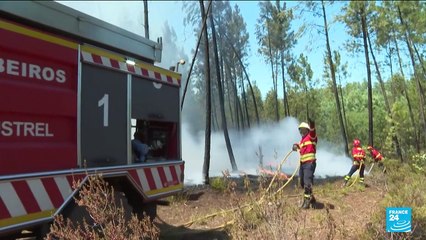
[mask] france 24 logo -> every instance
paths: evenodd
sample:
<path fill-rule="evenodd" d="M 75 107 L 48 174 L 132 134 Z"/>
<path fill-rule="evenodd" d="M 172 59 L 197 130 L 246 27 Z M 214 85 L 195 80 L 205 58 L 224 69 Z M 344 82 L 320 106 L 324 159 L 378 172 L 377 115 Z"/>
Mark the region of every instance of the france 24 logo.
<path fill-rule="evenodd" d="M 386 208 L 386 231 L 389 232 L 411 232 L 411 208 Z"/>

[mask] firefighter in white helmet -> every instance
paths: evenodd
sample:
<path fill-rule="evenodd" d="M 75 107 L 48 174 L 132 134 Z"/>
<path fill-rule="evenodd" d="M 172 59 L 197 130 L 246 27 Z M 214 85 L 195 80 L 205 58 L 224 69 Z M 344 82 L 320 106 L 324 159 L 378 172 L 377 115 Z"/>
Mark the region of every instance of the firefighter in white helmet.
<path fill-rule="evenodd" d="M 315 123 L 312 119 L 308 118 L 309 123 L 303 122 L 299 125 L 299 131 L 302 137 L 301 141 L 293 145 L 293 151 L 299 151 L 300 157 L 300 163 L 299 178 L 301 186 L 304 190 L 304 196 L 303 201 L 302 208 L 307 209 L 312 205 L 314 208 L 315 199 L 312 193 L 312 189 L 315 169 L 316 169 L 316 149 L 317 139 L 315 127 Z"/>

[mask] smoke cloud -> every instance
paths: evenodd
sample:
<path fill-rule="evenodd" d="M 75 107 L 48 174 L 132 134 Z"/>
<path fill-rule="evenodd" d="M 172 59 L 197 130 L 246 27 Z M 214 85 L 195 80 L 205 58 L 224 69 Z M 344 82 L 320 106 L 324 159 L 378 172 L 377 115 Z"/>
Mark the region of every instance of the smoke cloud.
<path fill-rule="evenodd" d="M 253 127 L 247 130 L 239 132 L 235 131 L 230 131 L 230 138 L 237 166 L 239 171 L 249 174 L 257 174 L 260 162 L 259 151 L 261 147 L 264 167 L 273 166 L 273 170 L 278 166 L 288 152 L 291 151 L 292 145 L 300 141 L 301 137 L 297 129 L 298 125 L 298 121 L 294 118 L 286 118 L 278 123 L 270 124 L 259 127 Z M 202 171 L 204 158 L 204 132 L 200 131 L 195 134 L 191 134 L 190 124 L 184 123 L 182 127 L 182 136 L 183 160 L 185 160 L 185 184 L 201 184 L 203 181 Z M 317 147 L 317 165 L 315 177 L 338 176 L 342 176 L 348 172 L 351 166 L 351 160 L 345 156 L 343 152 L 339 153 L 332 152 L 332 148 L 330 144 L 325 141 L 319 135 L 319 141 Z M 232 170 L 223 134 L 223 132 L 214 132 L 211 137 L 211 145 L 210 176 L 221 176 L 223 170 Z M 298 152 L 292 152 L 281 170 L 289 174 L 293 172 L 298 165 L 299 157 Z"/>
<path fill-rule="evenodd" d="M 259 148 L 262 149 L 263 160 L 264 166 L 277 166 L 285 155 L 290 151 L 292 144 L 300 141 L 300 135 L 297 129 L 298 121 L 293 118 L 286 118 L 278 123 L 270 124 L 259 127 L 253 127 L 247 130 L 239 132 L 230 130 L 230 138 L 238 170 L 250 174 L 256 174 L 259 166 Z M 157 37 L 163 36 L 163 47 L 162 62 L 157 65 L 166 68 L 176 65 L 180 59 L 185 59 L 187 64 L 179 67 L 179 72 L 183 73 L 182 80 L 182 88 L 185 84 L 186 76 L 190 61 L 187 48 L 195 48 L 195 40 L 190 37 L 194 34 L 190 28 L 185 28 L 175 31 L 172 25 L 176 23 L 183 25 L 183 13 L 179 3 L 155 1 L 149 3 L 150 21 L 150 39 L 156 41 Z M 192 98 L 192 91 L 189 89 L 182 114 L 183 123 L 182 130 L 182 144 L 183 158 L 186 162 L 185 169 L 186 184 L 197 184 L 202 182 L 202 170 L 204 158 L 204 132 L 195 130 L 204 128 L 204 123 L 199 113 L 203 110 L 197 101 Z M 63 4 L 123 28 L 134 33 L 144 36 L 143 17 L 143 3 L 138 1 L 109 2 L 101 1 L 57 1 Z M 348 172 L 352 161 L 344 155 L 343 151 L 339 152 L 332 149 L 344 149 L 328 143 L 320 135 L 317 147 L 317 162 L 316 177 L 335 176 L 341 176 Z M 223 132 L 216 132 L 211 135 L 211 151 L 210 176 L 220 176 L 222 171 L 226 169 L 232 170 L 224 139 Z M 283 168 L 286 173 L 292 173 L 298 164 L 298 153 L 293 152 Z M 162 14 L 166 12 L 171 16 L 179 15 L 170 26 Z"/>

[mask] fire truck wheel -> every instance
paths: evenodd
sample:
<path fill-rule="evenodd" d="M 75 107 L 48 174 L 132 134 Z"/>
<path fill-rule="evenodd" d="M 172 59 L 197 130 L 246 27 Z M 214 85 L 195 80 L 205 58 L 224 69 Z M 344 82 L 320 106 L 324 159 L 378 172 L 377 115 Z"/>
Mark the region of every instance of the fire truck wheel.
<path fill-rule="evenodd" d="M 61 213 L 63 215 L 64 219 L 68 219 L 75 225 L 82 224 L 84 219 L 89 225 L 93 225 L 93 221 L 86 209 L 82 206 L 79 206 L 73 201 L 67 205 Z"/>
<path fill-rule="evenodd" d="M 73 224 L 75 225 L 82 224 L 84 218 L 89 225 L 93 225 L 95 223 L 94 222 L 90 215 L 84 206 L 79 206 L 73 201 L 73 202 L 68 204 L 62 212 L 61 214 L 66 218 L 70 219 Z M 122 192 L 116 191 L 118 192 L 114 192 L 114 201 L 116 205 L 116 207 L 121 207 L 121 205 L 124 209 L 124 217 L 127 222 L 131 219 L 131 215 L 133 211 L 133 207 L 129 204 L 125 194 Z"/>
<path fill-rule="evenodd" d="M 35 233 L 36 233 L 36 239 L 44 239 L 50 231 L 50 226 L 52 223 L 53 222 L 48 222 L 43 224 L 38 227 Z"/>
<path fill-rule="evenodd" d="M 149 203 L 144 203 L 141 207 L 141 214 L 145 213 L 151 220 L 152 221 L 153 221 L 157 214 L 157 203 L 155 202 L 147 202 Z"/>
<path fill-rule="evenodd" d="M 124 211 L 124 218 L 126 221 L 130 221 L 132 214 L 133 210 L 132 206 L 128 203 L 128 200 L 125 194 L 125 193 L 117 191 L 118 192 L 114 192 L 114 200 L 117 207 L 123 207 Z"/>

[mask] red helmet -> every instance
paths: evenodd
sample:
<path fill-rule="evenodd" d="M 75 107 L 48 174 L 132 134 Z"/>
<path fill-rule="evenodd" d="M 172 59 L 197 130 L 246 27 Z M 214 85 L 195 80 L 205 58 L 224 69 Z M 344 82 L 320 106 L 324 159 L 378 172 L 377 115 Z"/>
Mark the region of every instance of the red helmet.
<path fill-rule="evenodd" d="M 354 147 L 359 147 L 361 143 L 359 139 L 354 139 L 353 144 Z"/>

